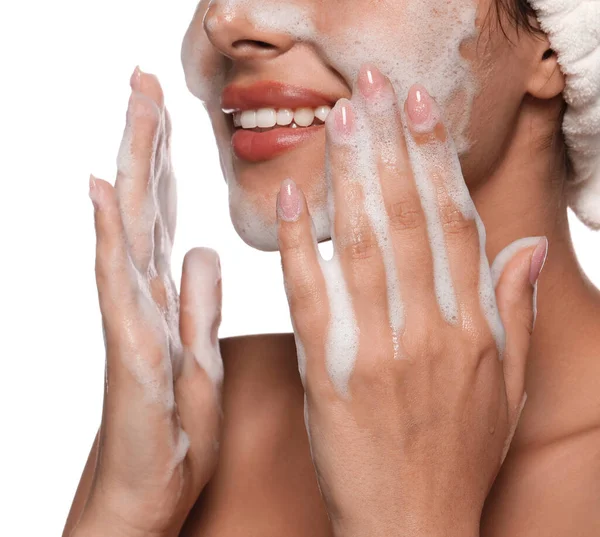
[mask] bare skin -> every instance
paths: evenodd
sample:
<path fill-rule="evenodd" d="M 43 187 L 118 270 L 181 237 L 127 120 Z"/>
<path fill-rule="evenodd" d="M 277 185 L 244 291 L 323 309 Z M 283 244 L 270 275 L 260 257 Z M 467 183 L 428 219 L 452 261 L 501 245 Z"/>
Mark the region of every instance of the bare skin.
<path fill-rule="evenodd" d="M 526 180 L 539 174 L 554 175 L 550 149 L 538 159 L 527 159 L 525 166 L 496 176 L 486 191 L 472 193 L 488 231 L 488 258 L 493 258 L 501 246 L 520 236 L 546 234 L 552 247 L 539 283 L 538 313 L 529 356 L 526 385 L 528 400 L 509 453 L 486 504 L 481 527 L 482 535 L 597 535 L 600 527 L 598 478 L 600 474 L 600 399 L 596 389 L 600 366 L 598 358 L 600 295 L 580 271 L 571 244 L 564 205 L 561 200 L 561 178 L 546 182 Z M 294 341 L 291 335 L 240 337 L 221 342 L 226 374 L 223 393 L 225 413 L 221 450 L 217 471 L 192 510 L 181 535 L 272 535 L 329 535 L 330 528 L 313 473 L 303 421 L 303 393 L 297 369 Z M 94 467 L 88 462 L 64 533 L 68 536 L 83 507 Z M 520 192 L 507 198 L 506 190 L 493 191 L 505 179 L 519 184 Z M 530 132 L 524 125 L 519 135 L 527 140 Z M 502 227 L 488 224 L 495 221 L 504 221 Z M 531 208 L 530 199 L 541 200 Z M 485 203 L 490 199 L 497 199 L 497 204 Z M 509 206 L 511 219 L 505 217 Z"/>
<path fill-rule="evenodd" d="M 512 447 L 486 503 L 481 526 L 481 535 L 597 535 L 600 531 L 600 489 L 600 400 L 596 388 L 600 367 L 598 358 L 600 295 L 581 273 L 571 246 L 562 187 L 567 177 L 562 166 L 560 145 L 543 143 L 555 137 L 560 117 L 562 78 L 559 72 L 540 62 L 530 77 L 527 93 L 518 107 L 518 117 L 492 163 L 472 155 L 467 167 L 478 172 L 470 174 L 469 189 L 488 232 L 487 253 L 490 260 L 508 243 L 525 236 L 547 235 L 551 251 L 539 284 L 538 315 L 529 356 L 526 386 L 528 400 Z M 297 370 L 295 349 L 291 335 L 242 338 L 221 342 L 226 374 L 223 397 L 225 413 L 217 471 L 187 518 L 181 534 L 194 535 L 329 535 L 331 531 L 312 468 L 302 415 L 303 394 Z M 84 505 L 94 465 L 88 464 L 64 535 L 68 535 Z M 540 59 L 547 44 L 538 43 L 534 52 Z"/>

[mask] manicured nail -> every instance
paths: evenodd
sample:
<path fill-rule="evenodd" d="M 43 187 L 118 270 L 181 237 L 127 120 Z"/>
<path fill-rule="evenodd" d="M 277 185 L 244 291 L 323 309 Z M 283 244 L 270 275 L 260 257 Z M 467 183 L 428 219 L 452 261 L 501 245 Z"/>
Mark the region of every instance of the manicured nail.
<path fill-rule="evenodd" d="M 435 103 L 425 88 L 420 85 L 413 85 L 409 91 L 406 103 L 406 109 L 407 115 L 413 129 L 419 133 L 424 133 L 432 131 L 436 125 L 439 119 L 435 111 Z"/>
<path fill-rule="evenodd" d="M 93 204 L 95 210 L 99 209 L 98 199 L 99 197 L 99 190 L 97 186 L 96 179 L 93 175 L 90 175 L 89 182 L 89 196 Z"/>
<path fill-rule="evenodd" d="M 360 70 L 358 78 L 358 86 L 362 94 L 366 98 L 372 98 L 378 95 L 385 86 L 386 84 L 386 79 L 382 73 L 374 66 L 366 63 Z"/>
<path fill-rule="evenodd" d="M 531 261 L 530 274 L 530 281 L 531 285 L 535 285 L 539 278 L 541 272 L 545 264 L 547 258 L 548 250 L 548 241 L 546 237 L 542 237 L 540 240 L 533 253 Z"/>
<path fill-rule="evenodd" d="M 356 121 L 354 109 L 350 101 L 346 99 L 340 99 L 336 104 L 332 111 L 327 118 L 326 123 L 329 127 L 329 131 L 334 141 L 343 141 L 354 133 Z"/>
<path fill-rule="evenodd" d="M 140 66 L 136 66 L 131 76 L 130 81 L 130 85 L 133 91 L 140 91 L 141 85 L 141 76 L 142 72 L 139 67 Z"/>
<path fill-rule="evenodd" d="M 292 179 L 285 179 L 282 183 L 277 202 L 278 208 L 277 206 L 279 217 L 283 220 L 289 222 L 293 222 L 297 221 L 300 215 L 301 207 L 301 201 L 299 191 L 295 183 Z"/>

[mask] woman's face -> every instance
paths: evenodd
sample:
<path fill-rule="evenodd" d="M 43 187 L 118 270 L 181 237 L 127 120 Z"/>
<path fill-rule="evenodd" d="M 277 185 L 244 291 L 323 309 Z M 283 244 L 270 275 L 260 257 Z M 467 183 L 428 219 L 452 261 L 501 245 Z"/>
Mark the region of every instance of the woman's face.
<path fill-rule="evenodd" d="M 367 62 L 374 65 L 390 78 L 402 103 L 411 84 L 422 83 L 440 104 L 460 155 L 466 181 L 471 189 L 501 161 L 504 142 L 510 135 L 526 88 L 526 76 L 531 63 L 526 47 L 509 43 L 518 39 L 507 26 L 508 38 L 501 30 L 489 0 L 201 0 L 184 40 L 182 56 L 188 87 L 207 107 L 216 135 L 222 166 L 229 187 L 231 217 L 237 231 L 247 243 L 262 250 L 277 250 L 275 200 L 283 179 L 292 178 L 305 192 L 320 241 L 329 238 L 325 165 L 325 131 L 321 120 L 340 97 L 352 98 L 359 68 Z"/>

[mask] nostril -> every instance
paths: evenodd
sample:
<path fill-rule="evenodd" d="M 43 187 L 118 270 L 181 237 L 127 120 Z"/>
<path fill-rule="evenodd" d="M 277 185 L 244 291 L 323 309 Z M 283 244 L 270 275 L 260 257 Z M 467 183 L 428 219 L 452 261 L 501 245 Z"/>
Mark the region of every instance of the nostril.
<path fill-rule="evenodd" d="M 277 48 L 273 45 L 266 42 L 255 40 L 238 40 L 233 43 L 232 47 L 237 50 L 247 50 L 259 48 L 265 50 L 273 50 Z"/>

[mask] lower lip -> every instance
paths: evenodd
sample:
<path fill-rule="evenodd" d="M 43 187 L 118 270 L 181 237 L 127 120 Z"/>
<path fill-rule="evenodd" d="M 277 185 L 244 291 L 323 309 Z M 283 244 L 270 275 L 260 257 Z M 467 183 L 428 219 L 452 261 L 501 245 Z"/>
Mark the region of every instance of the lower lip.
<path fill-rule="evenodd" d="M 272 130 L 263 132 L 256 132 L 251 130 L 237 129 L 232 136 L 232 145 L 235 155 L 241 159 L 250 162 L 260 162 L 272 159 L 299 146 L 322 129 L 324 125 L 319 125 L 308 127 L 302 127 L 294 129 L 289 127 L 276 128 Z"/>

